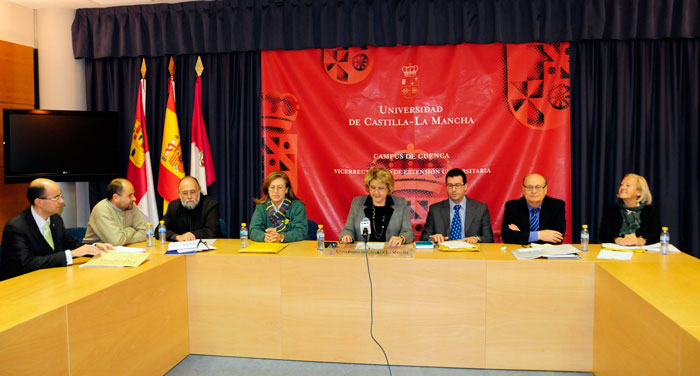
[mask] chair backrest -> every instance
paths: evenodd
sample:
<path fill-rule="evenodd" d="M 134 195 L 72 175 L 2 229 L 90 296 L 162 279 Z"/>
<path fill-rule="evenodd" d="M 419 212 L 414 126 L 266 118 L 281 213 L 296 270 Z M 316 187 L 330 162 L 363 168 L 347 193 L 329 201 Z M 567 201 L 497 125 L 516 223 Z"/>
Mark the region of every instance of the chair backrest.
<path fill-rule="evenodd" d="M 70 227 L 72 228 L 67 228 L 66 230 L 69 234 L 75 238 L 81 243 L 82 243 L 84 236 L 85 238 L 86 231 L 86 227 Z"/>
<path fill-rule="evenodd" d="M 219 221 L 222 237 L 223 238 L 228 238 L 228 231 L 225 220 L 221 218 L 220 217 Z"/>
<path fill-rule="evenodd" d="M 318 229 L 318 224 L 314 221 L 309 219 L 308 222 L 308 240 L 317 240 L 316 237 L 316 233 Z"/>

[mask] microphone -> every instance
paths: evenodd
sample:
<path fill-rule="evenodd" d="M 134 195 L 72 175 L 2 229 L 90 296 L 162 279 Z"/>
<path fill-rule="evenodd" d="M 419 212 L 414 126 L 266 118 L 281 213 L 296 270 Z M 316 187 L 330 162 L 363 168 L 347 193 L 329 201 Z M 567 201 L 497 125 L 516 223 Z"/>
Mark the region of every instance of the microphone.
<path fill-rule="evenodd" d="M 360 221 L 360 229 L 362 233 L 365 243 L 368 241 L 368 237 L 371 233 L 371 229 L 370 220 L 366 217 Z"/>

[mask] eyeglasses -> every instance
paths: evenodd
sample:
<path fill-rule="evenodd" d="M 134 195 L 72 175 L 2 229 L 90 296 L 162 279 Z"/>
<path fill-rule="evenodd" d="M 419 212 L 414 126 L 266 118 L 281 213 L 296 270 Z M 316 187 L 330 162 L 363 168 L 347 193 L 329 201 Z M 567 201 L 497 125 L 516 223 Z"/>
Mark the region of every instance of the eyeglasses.
<path fill-rule="evenodd" d="M 50 198 L 40 198 L 38 199 L 44 200 L 57 201 L 64 198 L 65 197 L 61 194 L 58 194 L 60 195 Z"/>
<path fill-rule="evenodd" d="M 385 186 L 370 186 L 369 189 L 370 192 L 374 191 L 375 192 L 379 192 L 379 193 L 383 192 L 387 190 L 387 187 Z"/>
<path fill-rule="evenodd" d="M 540 191 L 547 187 L 546 186 L 535 185 L 537 186 L 528 185 L 527 186 L 523 186 L 524 189 L 530 191 Z"/>
<path fill-rule="evenodd" d="M 465 184 L 460 183 L 458 184 L 446 184 L 447 189 L 459 189 L 465 186 Z"/>
<path fill-rule="evenodd" d="M 269 186 L 268 189 L 270 191 L 281 191 L 287 188 L 286 187 L 285 185 L 280 185 L 282 186 Z"/>

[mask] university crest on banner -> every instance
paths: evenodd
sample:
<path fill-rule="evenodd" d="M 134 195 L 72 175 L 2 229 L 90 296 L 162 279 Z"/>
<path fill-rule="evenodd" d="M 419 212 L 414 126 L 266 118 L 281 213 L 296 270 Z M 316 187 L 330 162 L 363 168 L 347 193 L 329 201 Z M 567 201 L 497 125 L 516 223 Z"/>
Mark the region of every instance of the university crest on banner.
<path fill-rule="evenodd" d="M 506 100 L 513 115 L 525 126 L 538 130 L 550 129 L 569 124 L 570 87 L 569 62 L 569 42 L 548 44 L 543 43 L 511 44 L 504 45 L 505 52 L 505 78 Z"/>
<path fill-rule="evenodd" d="M 297 161 L 297 134 L 291 132 L 300 108 L 297 98 L 292 93 L 263 93 L 262 104 L 262 123 L 264 139 L 264 145 L 265 171 L 284 171 L 288 176 L 293 188 L 297 190 L 297 174 L 298 170 Z"/>
<path fill-rule="evenodd" d="M 363 179 L 369 167 L 385 167 L 393 174 L 394 195 L 404 197 L 409 205 L 412 225 L 417 237 L 423 229 L 430 205 L 446 199 L 445 175 L 450 168 L 461 168 L 467 175 L 467 198 L 487 203 L 497 241 L 505 202 L 522 196 L 522 176 L 536 171 L 548 177 L 550 195 L 570 202 L 570 172 L 568 43 L 509 45 L 496 43 L 437 46 L 360 47 L 285 51 L 262 51 L 262 109 L 264 174 L 279 170 L 287 173 L 297 196 L 304 201 L 308 218 L 324 225 L 328 239 L 336 239 L 345 222 L 353 197 L 367 194 Z"/>

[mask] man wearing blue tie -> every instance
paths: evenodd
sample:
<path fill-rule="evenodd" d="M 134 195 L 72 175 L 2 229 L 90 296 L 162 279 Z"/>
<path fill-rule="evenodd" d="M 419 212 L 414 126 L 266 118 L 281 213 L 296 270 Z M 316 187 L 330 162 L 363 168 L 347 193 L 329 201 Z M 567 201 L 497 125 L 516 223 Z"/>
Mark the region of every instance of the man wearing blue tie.
<path fill-rule="evenodd" d="M 486 204 L 466 197 L 467 183 L 466 175 L 462 169 L 451 169 L 446 175 L 446 187 L 449 199 L 437 203 L 430 206 L 425 225 L 420 240 L 426 240 L 430 239 L 437 244 L 446 240 L 463 240 L 473 244 L 478 242 L 487 243 L 493 243 L 493 235 L 488 208 Z"/>
<path fill-rule="evenodd" d="M 564 201 L 547 196 L 547 181 L 542 175 L 532 174 L 524 177 L 522 191 L 523 197 L 517 200 L 508 201 L 505 206 L 504 218 L 502 223 L 501 234 L 504 243 L 525 244 L 537 242 L 557 244 L 562 242 L 566 230 L 565 207 Z"/>

